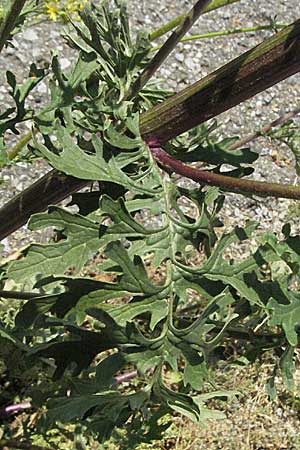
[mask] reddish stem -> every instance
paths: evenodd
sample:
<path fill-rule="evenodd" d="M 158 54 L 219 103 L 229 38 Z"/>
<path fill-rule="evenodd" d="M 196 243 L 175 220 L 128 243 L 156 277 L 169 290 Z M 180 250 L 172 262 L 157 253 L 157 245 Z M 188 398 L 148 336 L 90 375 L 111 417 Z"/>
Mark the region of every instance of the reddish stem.
<path fill-rule="evenodd" d="M 136 370 L 120 375 L 116 376 L 115 379 L 115 384 L 119 385 L 120 384 L 127 382 L 137 377 L 138 375 L 138 371 Z"/>
<path fill-rule="evenodd" d="M 31 402 L 27 401 L 23 402 L 7 406 L 1 409 L 0 410 L 0 416 L 4 416 L 20 412 L 21 411 L 26 409 L 30 409 L 32 406 Z"/>
<path fill-rule="evenodd" d="M 162 149 L 158 140 L 154 138 L 151 138 L 146 141 L 153 156 L 164 168 L 200 183 L 204 185 L 216 186 L 228 191 L 238 193 L 249 195 L 257 195 L 263 197 L 271 196 L 278 198 L 287 198 L 300 200 L 300 187 L 296 186 L 276 183 L 268 183 L 252 180 L 240 179 L 205 171 L 188 166 L 177 160 L 171 156 Z"/>

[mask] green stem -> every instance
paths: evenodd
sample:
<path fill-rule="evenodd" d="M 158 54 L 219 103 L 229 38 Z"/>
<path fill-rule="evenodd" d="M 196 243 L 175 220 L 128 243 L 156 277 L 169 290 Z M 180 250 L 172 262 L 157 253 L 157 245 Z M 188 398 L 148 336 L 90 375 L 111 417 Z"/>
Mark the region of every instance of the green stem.
<path fill-rule="evenodd" d="M 180 40 L 180 43 L 183 43 L 202 39 L 211 38 L 230 35 L 243 33 L 254 32 L 262 30 L 269 30 L 274 31 L 274 27 L 269 24 L 265 24 L 267 25 L 262 25 L 237 29 L 232 29 L 213 32 L 202 34 L 193 35 L 185 37 Z M 280 29 L 285 28 L 288 24 L 277 24 L 275 28 Z M 162 46 L 152 47 L 152 51 L 154 51 L 158 50 Z"/>
<path fill-rule="evenodd" d="M 177 17 L 150 34 L 150 40 L 153 41 L 162 36 L 173 29 L 180 24 L 181 21 L 185 18 L 185 14 L 182 14 Z M 237 2 L 241 0 L 213 0 L 208 6 L 204 8 L 203 13 L 204 14 L 217 9 L 221 7 L 229 5 Z"/>
<path fill-rule="evenodd" d="M 31 140 L 33 136 L 37 131 L 38 130 L 34 129 L 33 130 L 26 133 L 14 146 L 8 153 L 8 159 L 11 161 L 16 157 Z"/>
<path fill-rule="evenodd" d="M 7 11 L 3 20 L 0 25 L 0 53 L 10 36 L 14 28 L 18 18 L 25 4 L 26 0 L 11 0 L 10 6 Z"/>
<path fill-rule="evenodd" d="M 191 9 L 188 14 L 185 15 L 179 25 L 155 55 L 137 79 L 130 88 L 125 96 L 125 100 L 128 100 L 136 96 L 136 95 L 145 85 L 166 59 L 183 37 L 193 25 L 197 20 L 200 16 L 203 10 L 212 0 L 198 0 L 194 6 Z"/>

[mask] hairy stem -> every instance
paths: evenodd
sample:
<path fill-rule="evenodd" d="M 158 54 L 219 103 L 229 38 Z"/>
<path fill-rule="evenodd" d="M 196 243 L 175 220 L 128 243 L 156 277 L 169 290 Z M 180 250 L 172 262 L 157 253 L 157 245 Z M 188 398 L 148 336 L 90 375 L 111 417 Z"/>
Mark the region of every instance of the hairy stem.
<path fill-rule="evenodd" d="M 21 193 L 21 195 L 13 198 L 0 210 L 0 219 L 1 217 L 1 212 L 4 214 L 0 223 L 0 240 L 25 224 L 31 215 L 37 212 L 45 210 L 49 204 L 56 204 L 75 192 L 86 186 L 87 181 L 65 175 L 55 170 L 52 170 L 42 177 Z"/>
<path fill-rule="evenodd" d="M 216 186 L 226 191 L 249 195 L 254 195 L 262 197 L 271 196 L 277 198 L 288 198 L 300 200 L 300 187 L 292 185 L 288 185 L 275 183 L 268 183 L 252 180 L 248 180 L 230 177 L 205 171 L 188 166 L 177 160 L 160 148 L 155 144 L 149 143 L 150 149 L 156 161 L 160 163 L 164 169 L 167 169 L 190 179 L 203 185 Z"/>
<path fill-rule="evenodd" d="M 0 53 L 10 36 L 14 28 L 18 18 L 25 4 L 26 0 L 11 0 L 10 5 L 7 11 L 3 20 L 0 24 Z"/>
<path fill-rule="evenodd" d="M 191 86 L 148 111 L 141 117 L 141 127 L 145 136 L 150 138 L 154 136 L 162 143 L 174 137 L 174 130 L 177 136 L 197 125 L 210 119 L 272 86 L 282 80 L 300 71 L 300 19 L 293 23 L 265 41 Z"/>
<path fill-rule="evenodd" d="M 210 0 L 198 0 L 196 4 L 192 8 L 189 13 L 184 16 L 180 24 L 163 45 L 130 88 L 125 97 L 126 100 L 133 98 L 145 85 L 154 74 L 176 46 L 178 43 L 198 19 L 206 6 L 212 1 Z"/>
<path fill-rule="evenodd" d="M 300 114 L 300 107 L 294 110 L 279 117 L 277 119 L 266 125 L 259 130 L 248 135 L 232 144 L 229 148 L 233 150 L 237 149 L 246 145 L 252 141 L 268 133 L 271 129 L 279 126 L 283 124 L 297 115 Z"/>
<path fill-rule="evenodd" d="M 177 17 L 150 34 L 150 40 L 153 41 L 162 36 L 173 29 L 180 24 L 181 21 L 185 18 L 185 14 L 182 14 Z M 203 11 L 203 14 L 231 4 L 239 1 L 241 0 L 212 0 L 210 4 L 205 7 Z"/>

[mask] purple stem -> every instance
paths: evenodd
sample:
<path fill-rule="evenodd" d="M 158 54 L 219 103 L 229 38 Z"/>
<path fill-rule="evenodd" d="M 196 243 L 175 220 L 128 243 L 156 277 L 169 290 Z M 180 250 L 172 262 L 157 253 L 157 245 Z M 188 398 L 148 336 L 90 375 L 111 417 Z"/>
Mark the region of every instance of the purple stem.
<path fill-rule="evenodd" d="M 156 161 L 160 163 L 164 170 L 168 169 L 203 185 L 216 186 L 228 191 L 248 195 L 257 195 L 261 197 L 271 196 L 277 198 L 287 198 L 300 200 L 300 187 L 292 185 L 275 183 L 269 183 L 253 180 L 235 178 L 228 176 L 206 171 L 185 165 L 181 161 L 174 158 L 162 149 L 159 141 L 155 138 L 152 137 L 145 140 L 150 150 Z"/>
<path fill-rule="evenodd" d="M 18 403 L 4 407 L 4 408 L 0 409 L 0 416 L 4 416 L 9 415 L 20 412 L 21 411 L 32 408 L 32 405 L 30 401 L 26 401 L 24 402 Z M 129 381 L 137 377 L 138 376 L 138 372 L 139 371 L 136 370 L 129 372 L 115 377 L 115 384 L 118 385 Z"/>
<path fill-rule="evenodd" d="M 135 370 L 121 375 L 119 375 L 114 378 L 116 386 L 117 385 L 118 385 L 131 380 L 137 377 L 138 376 L 138 372 L 139 371 Z"/>
<path fill-rule="evenodd" d="M 4 416 L 16 413 L 23 410 L 31 408 L 32 406 L 31 402 L 27 401 L 26 401 L 24 402 L 23 402 L 7 406 L 1 409 L 0 410 L 0 416 Z"/>

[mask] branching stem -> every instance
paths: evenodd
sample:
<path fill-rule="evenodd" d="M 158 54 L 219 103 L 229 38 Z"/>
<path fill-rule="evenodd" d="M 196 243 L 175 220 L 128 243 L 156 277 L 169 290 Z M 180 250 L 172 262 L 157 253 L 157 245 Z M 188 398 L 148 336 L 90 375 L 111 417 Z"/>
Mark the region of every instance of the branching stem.
<path fill-rule="evenodd" d="M 294 74 L 300 70 L 300 19 L 262 43 L 181 92 L 152 108 L 142 115 L 140 119 L 140 132 L 145 140 L 155 137 L 159 143 L 163 143 L 233 107 Z M 52 170 L 10 201 L 0 209 L 0 240 L 7 236 L 27 222 L 31 214 L 46 210 L 49 204 L 55 204 L 83 187 L 87 184 L 86 180 L 80 180 L 60 173 L 56 170 Z M 295 198 L 295 186 L 285 192 L 287 197 Z M 252 182 L 243 180 L 248 186 L 254 195 Z M 261 192 L 265 185 L 263 182 L 262 186 L 258 185 Z M 264 195 L 273 195 L 272 190 Z"/>
<path fill-rule="evenodd" d="M 31 140 L 37 130 L 35 129 L 33 129 L 25 134 L 13 147 L 7 154 L 9 160 L 12 161 L 23 149 Z"/>

